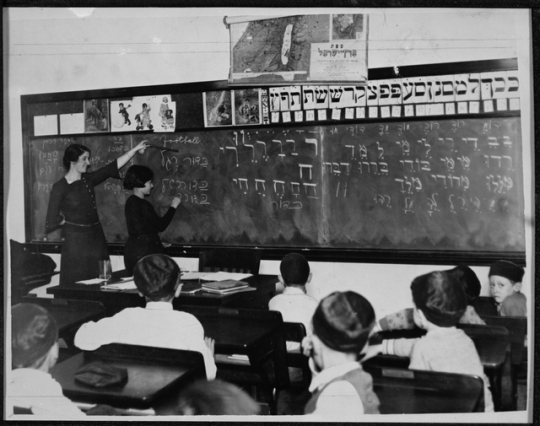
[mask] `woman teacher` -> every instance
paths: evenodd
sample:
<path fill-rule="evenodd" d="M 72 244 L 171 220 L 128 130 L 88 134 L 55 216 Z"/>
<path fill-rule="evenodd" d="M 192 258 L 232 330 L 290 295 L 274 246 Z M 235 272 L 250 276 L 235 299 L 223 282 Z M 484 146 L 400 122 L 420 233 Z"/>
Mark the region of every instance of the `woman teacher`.
<path fill-rule="evenodd" d="M 116 160 L 94 172 L 87 172 L 90 156 L 90 151 L 87 147 L 77 144 L 69 145 L 64 152 L 63 165 L 67 172 L 65 176 L 53 185 L 50 196 L 46 221 L 46 231 L 50 233 L 62 225 L 64 240 L 62 246 L 60 272 L 60 286 L 72 284 L 77 281 L 99 277 L 98 261 L 109 259 L 107 244 L 97 211 L 94 187 L 109 178 L 120 178 L 119 171 L 138 151 L 142 154 L 148 145 L 144 140 Z"/>

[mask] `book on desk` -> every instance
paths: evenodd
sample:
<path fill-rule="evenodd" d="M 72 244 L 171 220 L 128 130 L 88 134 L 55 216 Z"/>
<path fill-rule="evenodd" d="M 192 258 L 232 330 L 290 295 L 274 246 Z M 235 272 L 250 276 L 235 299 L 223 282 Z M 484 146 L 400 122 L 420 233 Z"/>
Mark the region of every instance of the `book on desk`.
<path fill-rule="evenodd" d="M 249 286 L 247 282 L 232 280 L 226 280 L 222 281 L 204 282 L 201 287 L 203 291 L 216 294 L 229 294 L 244 291 L 257 290 L 254 288 Z"/>

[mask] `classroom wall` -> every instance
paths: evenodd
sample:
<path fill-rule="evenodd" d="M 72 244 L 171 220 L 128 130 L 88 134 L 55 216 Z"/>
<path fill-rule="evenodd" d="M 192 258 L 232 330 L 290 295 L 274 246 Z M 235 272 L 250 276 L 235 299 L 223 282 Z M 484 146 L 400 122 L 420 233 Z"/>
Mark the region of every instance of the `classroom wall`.
<path fill-rule="evenodd" d="M 6 240 L 25 241 L 20 95 L 25 94 L 88 90 L 227 79 L 229 63 L 228 33 L 223 23 L 223 16 L 255 15 L 254 9 L 97 9 L 90 11 L 63 8 L 19 9 L 4 9 L 4 134 L 4 220 L 5 238 L 4 263 L 8 264 Z M 532 208 L 533 192 L 531 132 L 530 17 L 527 10 L 467 9 L 350 9 L 353 13 L 370 13 L 369 44 L 369 68 L 518 57 L 522 98 L 524 175 L 526 208 L 527 268 L 524 291 L 531 301 L 532 289 L 528 282 L 533 276 Z M 424 265 L 366 264 L 329 262 L 311 263 L 314 276 L 308 292 L 318 299 L 335 290 L 355 290 L 365 295 L 374 304 L 378 317 L 410 304 L 410 282 L 416 276 L 433 270 L 448 268 L 432 265 L 427 258 Z M 256 15 L 329 12 L 330 9 L 286 9 L 282 11 L 275 9 L 256 9 Z M 279 262 L 263 260 L 260 273 L 278 274 Z M 487 294 L 487 267 L 474 267 L 483 284 L 483 294 Z M 177 258 L 180 267 L 196 270 L 197 259 Z M 123 258 L 113 257 L 113 270 L 123 269 Z M 59 266 L 59 255 L 53 255 Z"/>

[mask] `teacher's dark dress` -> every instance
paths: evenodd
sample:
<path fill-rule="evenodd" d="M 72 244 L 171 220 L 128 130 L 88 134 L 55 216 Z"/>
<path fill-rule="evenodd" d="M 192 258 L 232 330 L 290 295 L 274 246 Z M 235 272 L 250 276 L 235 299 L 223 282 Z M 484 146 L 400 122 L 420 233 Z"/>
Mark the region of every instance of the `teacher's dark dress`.
<path fill-rule="evenodd" d="M 124 261 L 126 270 L 128 275 L 132 275 L 136 263 L 143 257 L 152 254 L 157 254 L 164 253 L 164 248 L 158 233 L 164 231 L 173 219 L 176 209 L 171 206 L 164 216 L 160 217 L 155 211 L 151 203 L 132 194 L 127 200 L 125 207 L 125 213 L 129 236 L 125 246 L 124 255 Z"/>
<path fill-rule="evenodd" d="M 81 179 L 69 184 L 65 177 L 54 184 L 50 195 L 46 223 L 47 232 L 51 232 L 60 226 L 64 216 L 66 222 L 63 226 L 63 238 L 60 271 L 60 285 L 72 284 L 77 281 L 99 277 L 98 261 L 108 259 L 109 257 L 105 236 L 99 220 L 96 203 L 94 187 L 109 178 L 120 178 L 116 160 L 106 166 L 96 171 L 82 174 Z"/>

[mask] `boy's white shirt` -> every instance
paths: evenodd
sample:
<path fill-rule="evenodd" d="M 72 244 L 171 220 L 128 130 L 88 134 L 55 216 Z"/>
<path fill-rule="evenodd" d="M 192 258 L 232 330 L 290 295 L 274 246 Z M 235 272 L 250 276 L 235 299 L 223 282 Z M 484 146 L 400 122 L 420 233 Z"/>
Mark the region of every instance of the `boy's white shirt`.
<path fill-rule="evenodd" d="M 20 368 L 10 372 L 7 384 L 7 396 L 6 400 L 7 416 L 13 415 L 13 407 L 18 407 L 31 409 L 35 419 L 65 420 L 74 419 L 79 419 L 86 416 L 73 402 L 64 396 L 61 386 L 49 373 L 35 369 L 25 368 Z"/>
<path fill-rule="evenodd" d="M 89 322 L 81 326 L 75 336 L 74 345 L 83 350 L 95 350 L 101 346 L 111 343 L 119 343 L 176 349 L 189 350 L 202 352 L 208 379 L 214 379 L 217 370 L 213 356 L 204 341 L 204 330 L 202 325 L 196 317 L 186 312 L 173 310 L 171 302 L 147 302 L 146 308 L 127 308 L 112 317 L 102 319 L 97 322 Z"/>
<path fill-rule="evenodd" d="M 350 362 L 338 365 L 325 369 L 320 372 L 315 371 L 315 367 L 313 358 L 309 358 L 309 363 L 312 374 L 312 381 L 308 390 L 312 393 L 323 388 L 324 388 L 318 399 L 314 412 L 304 416 L 304 419 L 309 420 L 323 419 L 337 421 L 357 421 L 359 416 L 364 415 L 364 410 L 362 402 L 355 388 L 350 382 L 343 380 L 337 381 L 328 385 L 327 384 L 336 378 L 342 376 L 351 371 L 360 367 L 359 362 Z"/>

